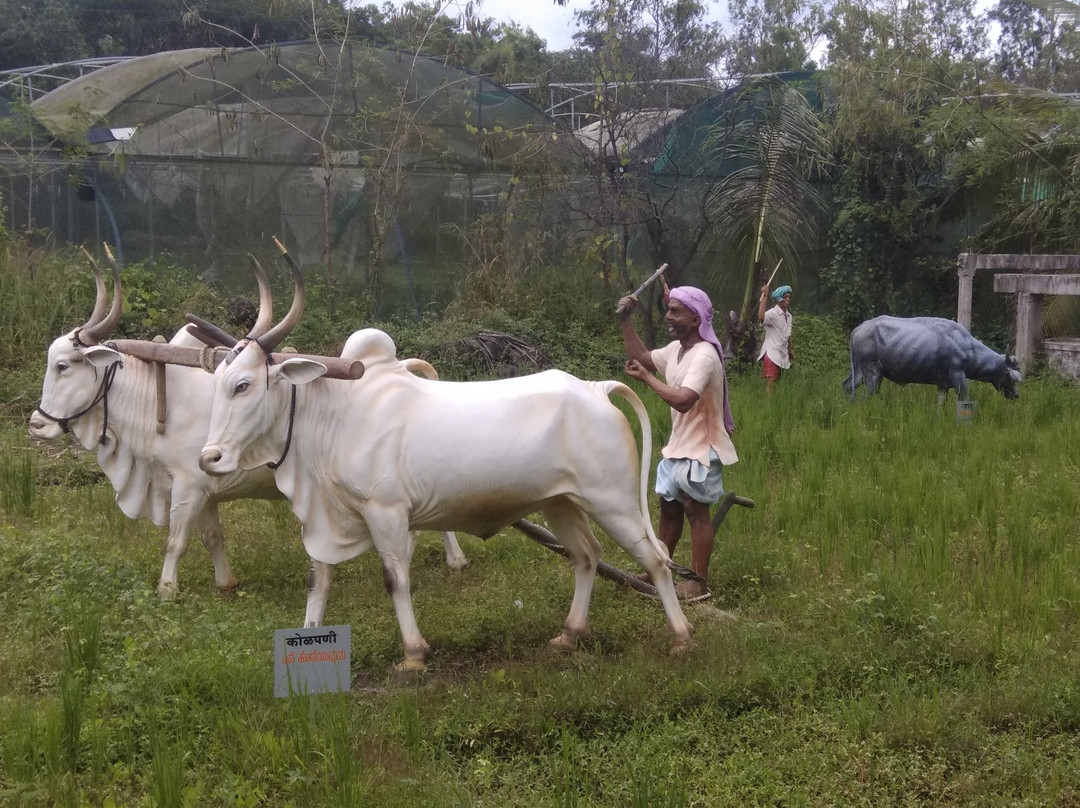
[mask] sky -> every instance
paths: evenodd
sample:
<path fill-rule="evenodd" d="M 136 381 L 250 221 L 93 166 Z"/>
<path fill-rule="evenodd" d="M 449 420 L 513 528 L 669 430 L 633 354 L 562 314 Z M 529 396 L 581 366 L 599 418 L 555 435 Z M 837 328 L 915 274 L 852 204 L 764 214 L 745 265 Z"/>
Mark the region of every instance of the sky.
<path fill-rule="evenodd" d="M 570 0 L 562 7 L 553 0 L 481 0 L 474 13 L 501 21 L 515 21 L 523 28 L 532 28 L 547 44 L 548 52 L 564 50 L 572 46 L 572 35 L 577 29 L 574 12 L 588 9 L 591 0 Z M 722 11 L 726 11 L 726 0 L 717 1 L 705 0 L 712 20 L 718 20 Z M 466 0 L 452 0 L 445 13 L 450 16 L 462 12 L 466 4 Z M 404 0 L 389 0 L 394 5 L 400 5 Z"/>

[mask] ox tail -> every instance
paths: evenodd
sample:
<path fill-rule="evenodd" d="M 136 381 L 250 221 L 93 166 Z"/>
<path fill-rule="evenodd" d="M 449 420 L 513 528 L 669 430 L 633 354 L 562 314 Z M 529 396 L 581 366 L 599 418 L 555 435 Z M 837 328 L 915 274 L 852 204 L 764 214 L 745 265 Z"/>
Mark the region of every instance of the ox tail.
<path fill-rule="evenodd" d="M 648 506 L 648 485 L 652 452 L 652 437 L 651 422 L 645 406 L 637 394 L 626 384 L 613 380 L 589 383 L 597 388 L 608 398 L 613 394 L 623 398 L 630 406 L 638 417 L 641 429 L 642 439 L 639 479 L 639 506 L 649 541 L 653 544 L 666 564 L 670 567 L 671 559 L 666 547 L 658 538 L 653 528 Z"/>

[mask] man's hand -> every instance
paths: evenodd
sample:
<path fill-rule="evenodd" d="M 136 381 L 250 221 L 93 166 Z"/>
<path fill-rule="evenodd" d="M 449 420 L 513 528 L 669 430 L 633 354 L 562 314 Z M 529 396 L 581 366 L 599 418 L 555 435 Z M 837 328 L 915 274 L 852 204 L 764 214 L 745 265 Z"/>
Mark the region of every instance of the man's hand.
<path fill-rule="evenodd" d="M 638 301 L 637 297 L 632 294 L 622 297 L 617 305 L 616 312 L 622 319 L 628 318 L 631 314 Z"/>
<path fill-rule="evenodd" d="M 625 363 L 624 370 L 631 377 L 644 382 L 651 374 L 638 360 L 629 360 Z"/>

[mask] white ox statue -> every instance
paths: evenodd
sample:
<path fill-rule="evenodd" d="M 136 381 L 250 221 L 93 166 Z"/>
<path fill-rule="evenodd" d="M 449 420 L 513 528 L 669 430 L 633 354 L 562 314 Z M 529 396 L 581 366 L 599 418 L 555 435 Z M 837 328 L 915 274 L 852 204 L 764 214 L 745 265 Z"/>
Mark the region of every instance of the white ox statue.
<path fill-rule="evenodd" d="M 281 499 L 271 469 L 263 468 L 211 477 L 199 470 L 198 458 L 208 432 L 214 380 L 202 369 L 166 364 L 167 415 L 162 434 L 157 431 L 155 364 L 120 353 L 100 343 L 119 322 L 122 300 L 118 268 L 113 266 L 114 295 L 109 313 L 105 286 L 96 265 L 97 303 L 88 322 L 55 340 L 50 346 L 40 405 L 30 417 L 29 432 L 36 439 L 53 440 L 70 430 L 85 449 L 96 450 L 99 465 L 114 488 L 119 509 L 129 518 L 146 517 L 159 526 L 168 525 L 168 538 L 157 592 L 167 600 L 178 594 L 177 568 L 195 526 L 214 564 L 216 587 L 227 592 L 239 585 L 227 559 L 218 510 L 219 503 L 240 498 Z M 260 317 L 252 331 L 262 333 L 271 323 L 269 292 L 260 269 Z M 452 533 L 444 536 L 447 563 L 456 570 L 468 563 Z M 179 331 L 169 344 L 203 348 L 203 343 L 188 333 L 189 326 Z M 425 361 L 406 360 L 416 372 L 435 373 Z"/>
<path fill-rule="evenodd" d="M 666 552 L 654 534 L 647 511 L 647 459 L 651 453 L 651 428 L 643 404 L 630 388 L 618 381 L 586 382 L 558 370 L 498 381 L 454 382 L 423 380 L 407 372 L 395 358 L 394 343 L 386 333 L 366 328 L 349 338 L 371 358 L 363 377 L 354 381 L 324 379 L 325 366 L 306 357 L 269 365 L 266 357 L 300 319 L 295 302 L 303 300 L 303 281 L 295 271 L 296 298 L 288 316 L 259 340 L 243 339 L 215 372 L 211 425 L 199 465 L 209 474 L 226 475 L 276 462 L 276 481 L 303 525 L 304 546 L 314 562 L 305 620 L 307 626 L 320 625 L 334 566 L 374 546 L 382 562 L 384 583 L 394 606 L 404 645 L 403 671 L 423 669 L 429 648 L 416 623 L 410 593 L 410 563 L 414 547 L 409 529 L 461 530 L 486 538 L 534 511 L 540 511 L 574 563 L 575 593 L 562 633 L 550 641 L 554 648 L 572 648 L 588 631 L 587 613 L 601 548 L 590 527 L 590 517 L 652 576 L 679 649 L 690 646 L 692 630 L 678 603 Z M 614 393 L 629 401 L 640 421 L 644 439 L 641 458 L 628 419 L 608 398 Z"/>

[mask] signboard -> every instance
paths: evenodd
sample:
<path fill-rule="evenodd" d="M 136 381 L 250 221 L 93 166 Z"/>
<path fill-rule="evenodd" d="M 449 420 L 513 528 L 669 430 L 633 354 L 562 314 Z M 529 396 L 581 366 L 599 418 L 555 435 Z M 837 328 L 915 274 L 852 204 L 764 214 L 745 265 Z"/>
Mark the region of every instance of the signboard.
<path fill-rule="evenodd" d="M 348 691 L 351 685 L 350 668 L 351 628 L 347 625 L 276 630 L 274 636 L 274 697 L 284 697 L 294 694 L 309 695 Z"/>

